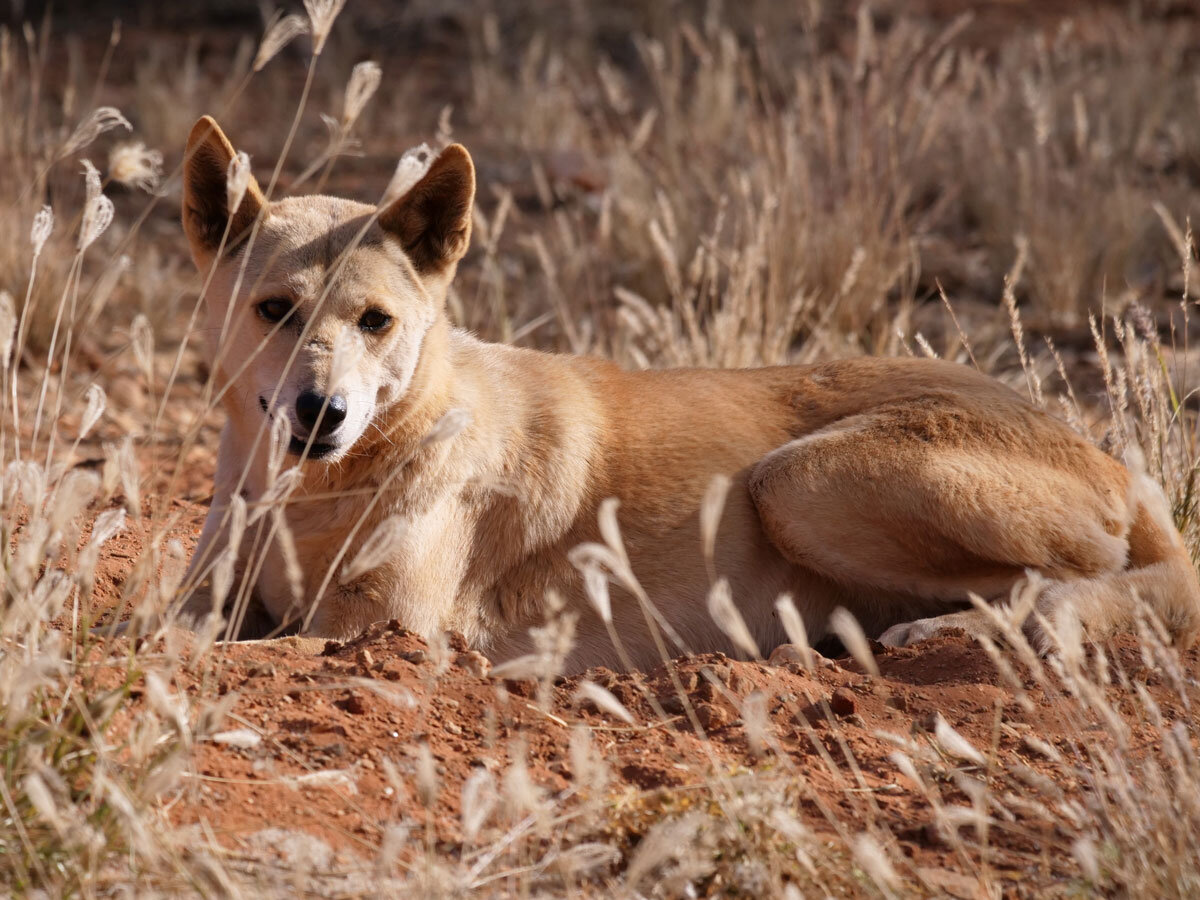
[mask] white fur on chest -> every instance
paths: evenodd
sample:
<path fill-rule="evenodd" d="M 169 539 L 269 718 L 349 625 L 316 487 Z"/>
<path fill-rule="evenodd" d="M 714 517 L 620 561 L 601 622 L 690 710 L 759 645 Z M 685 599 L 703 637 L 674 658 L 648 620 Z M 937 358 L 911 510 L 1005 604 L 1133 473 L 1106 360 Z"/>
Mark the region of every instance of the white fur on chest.
<path fill-rule="evenodd" d="M 367 522 L 360 524 L 364 504 L 347 499 L 335 502 L 298 503 L 288 510 L 287 522 L 299 564 L 303 586 L 300 604 L 306 616 L 313 605 L 343 604 L 366 584 L 381 606 L 372 612 L 373 620 L 396 618 L 411 630 L 429 635 L 443 627 L 451 602 L 459 590 L 467 548 L 457 499 L 448 495 L 415 516 L 387 508 L 378 509 Z M 277 622 L 292 613 L 294 603 L 280 536 L 272 544 L 256 585 L 263 606 Z M 390 525 L 387 559 L 349 583 L 345 577 L 346 570 L 370 540 L 381 522 L 395 514 L 402 522 L 398 529 Z M 319 622 L 324 611 L 317 610 L 310 618 Z M 326 577 L 332 565 L 333 575 Z"/>

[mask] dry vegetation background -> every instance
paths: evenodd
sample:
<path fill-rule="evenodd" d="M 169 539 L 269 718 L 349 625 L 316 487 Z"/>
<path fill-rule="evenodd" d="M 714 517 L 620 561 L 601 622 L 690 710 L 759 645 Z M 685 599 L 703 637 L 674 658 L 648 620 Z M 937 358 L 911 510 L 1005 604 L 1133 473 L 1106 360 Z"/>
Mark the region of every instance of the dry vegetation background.
<path fill-rule="evenodd" d="M 226 718 L 241 687 L 207 637 L 100 643 L 85 630 L 105 610 L 165 607 L 173 597 L 210 491 L 218 427 L 193 329 L 199 289 L 178 223 L 181 145 L 196 116 L 212 112 L 277 196 L 321 190 L 369 201 L 380 196 L 403 149 L 423 141 L 467 143 L 479 168 L 477 230 L 450 302 L 454 320 L 488 338 L 547 349 L 605 354 L 628 366 L 742 366 L 863 354 L 934 354 L 977 365 L 1029 394 L 1119 456 L 1136 449 L 1165 489 L 1190 547 L 1200 547 L 1196 492 L 1196 246 L 1189 223 L 1200 220 L 1200 18 L 1188 2 L 821 2 L 665 3 L 509 2 L 312 3 L 274 15 L 243 1 L 194 5 L 101 3 L 13 9 L 0 38 L 0 311 L 3 600 L 0 613 L 0 882 L 16 893 L 107 895 L 137 882 L 145 892 L 490 895 L 988 896 L 1066 894 L 1191 897 L 1200 892 L 1200 787 L 1194 658 L 1180 659 L 1146 624 L 1139 649 L 1112 653 L 1069 642 L 1049 665 L 1014 650 L 985 649 L 1014 706 L 1035 685 L 1078 732 L 1062 748 L 1025 734 L 1027 757 L 1000 756 L 1002 716 L 979 749 L 939 718 L 896 735 L 880 763 L 912 804 L 917 856 L 877 802 L 805 812 L 796 798 L 807 768 L 785 765 L 761 697 L 765 682 L 726 704 L 749 755 L 735 772 L 726 756 L 696 761 L 682 790 L 616 801 L 599 738 L 626 714 L 643 724 L 664 710 L 581 687 L 600 716 L 582 719 L 570 736 L 575 788 L 548 794 L 510 748 L 499 771 L 477 767 L 456 782 L 453 828 L 433 815 L 450 763 L 415 740 L 407 757 L 373 763 L 386 789 L 413 802 L 375 810 L 346 855 L 301 851 L 282 866 L 264 849 L 185 814 L 203 747 L 254 748 L 263 736 Z M 832 793 L 870 795 L 829 704 L 820 751 L 804 764 L 846 777 Z M 314 780 L 292 784 L 297 794 L 344 789 L 318 760 L 303 759 Z M 818 694 L 843 676 L 809 672 L 802 660 L 787 671 Z M 561 722 L 550 679 L 528 705 Z M 433 704 L 444 668 L 434 665 L 423 702 Z M 1081 737 L 1099 721 L 1114 744 Z M 280 824 L 301 828 L 318 801 Z M 920 858 L 934 844 L 938 879 Z"/>

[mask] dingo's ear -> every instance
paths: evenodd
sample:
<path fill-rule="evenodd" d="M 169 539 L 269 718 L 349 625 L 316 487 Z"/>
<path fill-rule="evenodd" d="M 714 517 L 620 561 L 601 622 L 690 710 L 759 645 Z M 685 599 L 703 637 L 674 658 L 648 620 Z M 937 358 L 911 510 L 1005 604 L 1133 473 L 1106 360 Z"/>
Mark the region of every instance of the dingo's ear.
<path fill-rule="evenodd" d="M 236 154 L 233 146 L 214 119 L 204 115 L 194 125 L 188 139 L 183 174 L 183 224 L 197 265 L 210 259 L 219 247 L 228 225 L 229 233 L 225 246 L 233 246 L 233 242 L 252 225 L 266 201 L 255 179 L 250 175 L 243 197 L 235 210 L 230 210 L 227 177 L 230 162 Z"/>
<path fill-rule="evenodd" d="M 444 149 L 421 179 L 403 195 L 381 211 L 378 221 L 383 229 L 397 238 L 417 270 L 421 275 L 442 273 L 463 257 L 469 245 L 475 184 L 473 163 L 467 150 L 459 144 L 452 144 Z"/>

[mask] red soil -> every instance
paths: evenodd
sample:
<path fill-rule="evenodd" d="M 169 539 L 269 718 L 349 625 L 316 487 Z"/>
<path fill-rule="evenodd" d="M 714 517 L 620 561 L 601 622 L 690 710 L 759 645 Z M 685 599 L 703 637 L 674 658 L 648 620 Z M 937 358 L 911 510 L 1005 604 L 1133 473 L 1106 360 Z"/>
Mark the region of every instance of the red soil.
<path fill-rule="evenodd" d="M 910 649 L 875 648 L 880 676 L 865 675 L 853 660 L 818 660 L 817 671 L 704 655 L 671 663 L 685 696 L 679 696 L 665 666 L 646 674 L 619 674 L 600 668 L 547 685 L 542 693 L 533 681 L 498 681 L 481 673 L 479 657 L 454 636 L 440 652 L 394 623 L 379 623 L 348 644 L 298 638 L 219 645 L 178 676 L 172 688 L 195 700 L 234 696 L 223 731 L 249 731 L 253 738 L 199 742 L 185 789 L 169 799 L 169 817 L 177 826 L 203 822 L 229 847 L 249 849 L 260 831 L 279 828 L 319 837 L 345 859 L 377 854 L 384 824 L 399 819 L 431 824 L 440 846 L 452 853 L 462 839 L 460 809 L 463 784 L 476 766 L 500 775 L 523 746 L 531 779 L 548 796 L 560 796 L 568 809 L 575 777 L 568 748 L 572 727 L 583 723 L 612 771 L 612 796 L 651 798 L 748 771 L 789 779 L 800 789 L 795 812 L 818 831 L 832 831 L 829 815 L 850 826 L 871 819 L 885 821 L 918 866 L 954 866 L 953 854 L 933 826 L 930 807 L 888 757 L 898 747 L 879 732 L 921 740 L 940 715 L 996 764 L 1022 763 L 1071 792 L 1082 790 L 1025 743 L 1025 735 L 1036 735 L 1072 757 L 1081 745 L 1110 745 L 1114 738 L 1101 722 L 1080 722 L 1077 703 L 1023 675 L 1022 690 L 1007 685 L 982 649 L 962 632 L 947 632 Z M 1105 647 L 1112 667 L 1145 684 L 1168 720 L 1184 714 L 1177 689 L 1145 666 L 1134 638 L 1121 636 Z M 752 692 L 761 692 L 771 727 L 766 747 L 751 747 L 741 716 L 741 705 Z M 632 726 L 576 697 L 584 679 L 605 687 L 634 715 Z M 132 532 L 108 546 L 104 584 L 117 585 L 140 536 Z M 428 812 L 417 795 L 415 775 L 423 743 L 436 763 L 437 796 Z M 998 834 L 994 842 L 1031 860 L 1040 850 L 1034 833 L 1046 825 L 1030 820 L 1025 836 Z M 1133 715 L 1128 719 L 1134 756 L 1157 753 L 1157 730 Z M 1200 653 L 1185 655 L 1189 698 L 1199 703 Z M 1113 686 L 1109 700 L 1119 709 L 1131 708 L 1128 691 Z M 192 635 L 175 633 L 169 642 L 185 657 Z M 185 507 L 194 538 L 202 507 Z M 1020 894 L 1021 871 L 1013 870 L 1011 887 Z M 846 762 L 850 751 L 860 775 Z"/>
<path fill-rule="evenodd" d="M 618 674 L 601 668 L 547 685 L 494 680 L 459 638 L 441 652 L 394 624 L 380 623 L 346 644 L 296 638 L 219 645 L 179 672 L 171 688 L 204 705 L 225 697 L 231 705 L 220 731 L 249 731 L 229 742 L 199 741 L 182 791 L 161 799 L 174 825 L 202 824 L 232 849 L 256 853 L 267 828 L 305 833 L 321 840 L 345 860 L 374 858 L 387 823 L 402 820 L 430 825 L 442 851 L 453 853 L 462 840 L 460 804 L 463 784 L 477 766 L 501 776 L 522 751 L 534 785 L 570 809 L 577 786 L 568 747 L 573 726 L 584 723 L 612 773 L 613 835 L 622 809 L 654 807 L 742 772 L 776 778 L 797 796 L 793 811 L 819 833 L 874 820 L 886 823 L 916 866 L 947 872 L 962 865 L 935 826 L 930 805 L 889 759 L 898 746 L 881 732 L 922 742 L 939 714 L 987 757 L 993 773 L 1019 763 L 1051 779 L 1062 791 L 1083 801 L 1089 788 L 1027 745 L 1031 734 L 1083 763 L 1081 748 L 1111 745 L 1115 738 L 1101 721 L 1080 721 L 1079 703 L 1019 671 L 1020 687 L 1006 681 L 984 651 L 962 632 L 948 632 L 908 649 L 874 648 L 881 675 L 866 675 L 853 660 L 818 660 L 816 671 L 708 655 L 671 662 L 681 695 L 665 667 L 649 673 Z M 144 515 L 104 546 L 91 613 L 114 608 L 132 568 L 151 540 L 178 540 L 190 555 L 204 518 L 212 472 L 211 451 L 200 452 L 182 472 L 165 537 L 149 526 L 154 498 L 143 499 Z M 1190 716 L 1181 704 L 1180 686 L 1145 665 L 1136 639 L 1123 635 L 1104 647 L 1112 670 L 1146 686 L 1167 721 Z M 1130 691 L 1114 675 L 1108 702 L 1127 716 L 1133 760 L 1160 752 L 1159 732 L 1139 714 Z M 1046 822 L 1032 819 L 993 837 L 993 844 L 1036 866 Z M 742 704 L 759 691 L 770 725 L 767 746 L 751 747 L 742 718 Z M 584 680 L 606 687 L 635 718 L 632 726 L 576 697 Z M 424 743 L 436 764 L 437 798 L 427 811 L 416 794 L 416 771 Z M 143 468 L 165 487 L 173 470 L 173 448 L 147 455 Z M 1186 653 L 1183 691 L 1199 704 L 1200 651 Z M 176 631 L 162 645 L 185 659 L 194 636 Z M 134 703 L 118 717 L 117 728 L 137 717 L 142 700 L 136 691 Z M 1011 870 L 1015 894 L 1029 871 Z M 966 802 L 953 785 L 941 786 L 947 796 Z"/>

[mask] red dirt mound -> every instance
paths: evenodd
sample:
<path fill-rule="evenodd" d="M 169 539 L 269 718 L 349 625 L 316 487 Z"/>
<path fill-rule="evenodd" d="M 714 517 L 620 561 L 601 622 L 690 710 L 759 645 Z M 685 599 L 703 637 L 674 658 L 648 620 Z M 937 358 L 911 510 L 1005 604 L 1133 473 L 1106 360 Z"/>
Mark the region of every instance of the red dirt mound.
<path fill-rule="evenodd" d="M 817 830 L 828 829 L 831 814 L 843 823 L 882 819 L 919 864 L 938 866 L 952 852 L 932 824 L 929 806 L 889 757 L 899 744 L 933 731 L 939 715 L 996 765 L 1018 762 L 1075 791 L 1027 738 L 1034 735 L 1070 756 L 1082 741 L 1096 747 L 1114 740 L 1103 722 L 1079 722 L 1079 706 L 1054 687 L 1023 676 L 1021 684 L 1007 683 L 985 652 L 963 633 L 948 632 L 909 649 L 876 648 L 880 676 L 864 675 L 855 662 L 818 659 L 816 670 L 732 660 L 718 653 L 677 660 L 651 673 L 618 674 L 601 668 L 545 683 L 495 680 L 486 673 L 488 662 L 454 638 L 438 649 L 393 624 L 377 624 L 348 644 L 296 638 L 220 645 L 173 685 L 189 697 L 236 694 L 221 737 L 198 745 L 190 787 L 170 807 L 175 824 L 203 823 L 232 847 L 249 847 L 258 834 L 272 828 L 309 833 L 341 853 L 369 857 L 379 849 L 382 824 L 402 818 L 431 825 L 438 841 L 451 848 L 461 841 L 462 786 L 476 766 L 501 774 L 521 754 L 535 788 L 569 803 L 576 774 L 569 749 L 573 728 L 583 723 L 612 774 L 614 793 L 681 791 L 748 770 L 792 777 L 800 788 L 796 812 Z M 1182 713 L 1178 689 L 1144 666 L 1137 643 L 1127 636 L 1106 647 L 1109 668 L 1145 685 L 1167 717 Z M 1019 854 L 1038 854 L 1037 833 L 1016 829 L 995 839 Z M 606 689 L 634 720 L 580 697 L 585 680 Z M 1148 723 L 1129 721 L 1134 753 L 1156 753 L 1155 732 Z M 426 744 L 435 765 L 432 788 L 421 788 L 420 761 Z M 1185 658 L 1193 700 L 1200 657 L 1194 649 Z M 186 651 L 190 635 L 174 634 L 168 642 Z M 1123 688 L 1112 687 L 1112 702 L 1120 709 Z M 763 711 L 757 728 L 749 709 Z"/>

